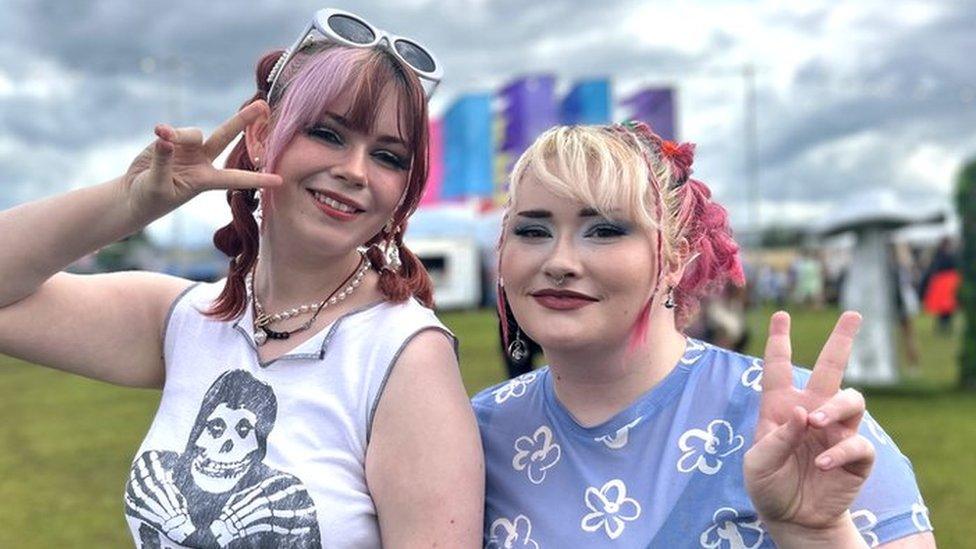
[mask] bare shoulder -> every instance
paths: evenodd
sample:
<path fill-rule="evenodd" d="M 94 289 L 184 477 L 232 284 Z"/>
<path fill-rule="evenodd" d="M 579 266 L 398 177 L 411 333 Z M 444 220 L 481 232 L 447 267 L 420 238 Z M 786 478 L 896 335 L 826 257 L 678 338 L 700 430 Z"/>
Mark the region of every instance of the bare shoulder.
<path fill-rule="evenodd" d="M 160 387 L 163 381 L 162 332 L 170 306 L 181 293 L 194 283 L 188 280 L 159 273 L 132 271 L 126 272 L 86 275 L 59 273 L 51 277 L 32 294 L 17 302 L 0 309 L 0 351 L 27 361 L 115 384 L 143 387 Z"/>
<path fill-rule="evenodd" d="M 474 415 L 461 379 L 452 337 L 440 330 L 429 329 L 416 334 L 405 347 L 396 361 L 377 408 L 366 458 L 366 475 L 371 494 L 376 502 L 384 545 L 475 547 L 480 544 L 483 510 L 484 478 L 483 454 Z"/>

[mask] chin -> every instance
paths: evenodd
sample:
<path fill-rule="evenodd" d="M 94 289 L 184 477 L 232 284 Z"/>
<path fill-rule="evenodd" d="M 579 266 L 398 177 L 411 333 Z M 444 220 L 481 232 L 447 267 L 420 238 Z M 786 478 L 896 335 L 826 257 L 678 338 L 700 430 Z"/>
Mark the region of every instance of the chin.
<path fill-rule="evenodd" d="M 583 325 L 576 326 L 572 329 L 559 329 L 559 326 L 552 325 L 548 325 L 540 329 L 532 330 L 523 328 L 528 336 L 536 342 L 544 349 L 551 351 L 567 351 L 592 347 L 596 343 L 592 332 L 585 330 Z"/>

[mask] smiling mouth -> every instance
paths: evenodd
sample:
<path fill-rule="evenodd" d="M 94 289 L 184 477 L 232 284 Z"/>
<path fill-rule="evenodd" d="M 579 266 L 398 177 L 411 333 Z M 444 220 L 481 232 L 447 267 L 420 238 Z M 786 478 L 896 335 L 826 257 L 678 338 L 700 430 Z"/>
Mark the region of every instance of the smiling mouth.
<path fill-rule="evenodd" d="M 308 191 L 316 201 L 342 213 L 351 214 L 356 214 L 365 211 L 356 207 L 343 202 L 342 202 L 315 190 L 309 189 Z"/>

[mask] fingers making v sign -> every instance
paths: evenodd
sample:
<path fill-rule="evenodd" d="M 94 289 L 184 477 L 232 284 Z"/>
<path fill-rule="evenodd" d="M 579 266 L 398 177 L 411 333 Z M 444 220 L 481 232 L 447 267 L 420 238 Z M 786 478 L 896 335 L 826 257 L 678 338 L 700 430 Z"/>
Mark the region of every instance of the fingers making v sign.
<path fill-rule="evenodd" d="M 760 411 L 753 445 L 745 457 L 744 471 L 747 490 L 758 513 L 767 524 L 776 523 L 819 529 L 829 528 L 845 518 L 849 508 L 870 473 L 874 460 L 874 447 L 857 431 L 865 410 L 864 398 L 854 389 L 841 389 L 842 379 L 861 320 L 860 314 L 848 311 L 841 315 L 820 354 L 806 386 L 802 389 L 794 387 L 790 337 L 790 316 L 784 312 L 776 312 L 771 319 L 765 353 Z"/>
<path fill-rule="evenodd" d="M 282 182 L 279 175 L 235 169 L 220 169 L 213 166 L 214 161 L 228 145 L 263 113 L 262 106 L 255 102 L 244 108 L 223 123 L 205 140 L 200 130 L 195 128 L 175 128 L 162 124 L 155 127 L 156 140 L 142 151 L 132 163 L 124 177 L 128 182 L 132 201 L 141 211 L 152 211 L 162 209 L 174 209 L 203 191 L 215 189 L 245 189 L 279 186 Z"/>

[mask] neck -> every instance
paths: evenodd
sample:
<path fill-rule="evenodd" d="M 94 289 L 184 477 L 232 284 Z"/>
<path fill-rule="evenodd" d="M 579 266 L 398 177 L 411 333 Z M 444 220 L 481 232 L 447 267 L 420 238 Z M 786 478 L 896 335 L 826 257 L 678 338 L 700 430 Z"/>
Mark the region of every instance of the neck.
<path fill-rule="evenodd" d="M 263 231 L 261 236 L 258 259 L 254 280 L 255 290 L 266 310 L 274 311 L 317 301 L 324 299 L 346 281 L 358 266 L 361 256 L 356 250 L 338 250 L 333 253 L 309 253 L 308 248 L 302 249 L 298 246 L 274 242 L 270 231 Z"/>
<path fill-rule="evenodd" d="M 614 416 L 656 385 L 671 371 L 684 353 L 687 338 L 674 328 L 673 313 L 652 314 L 647 336 L 635 349 L 629 351 L 627 338 L 609 345 L 596 345 L 582 349 L 543 349 L 549 361 L 557 398 L 583 427 L 597 425 Z"/>

